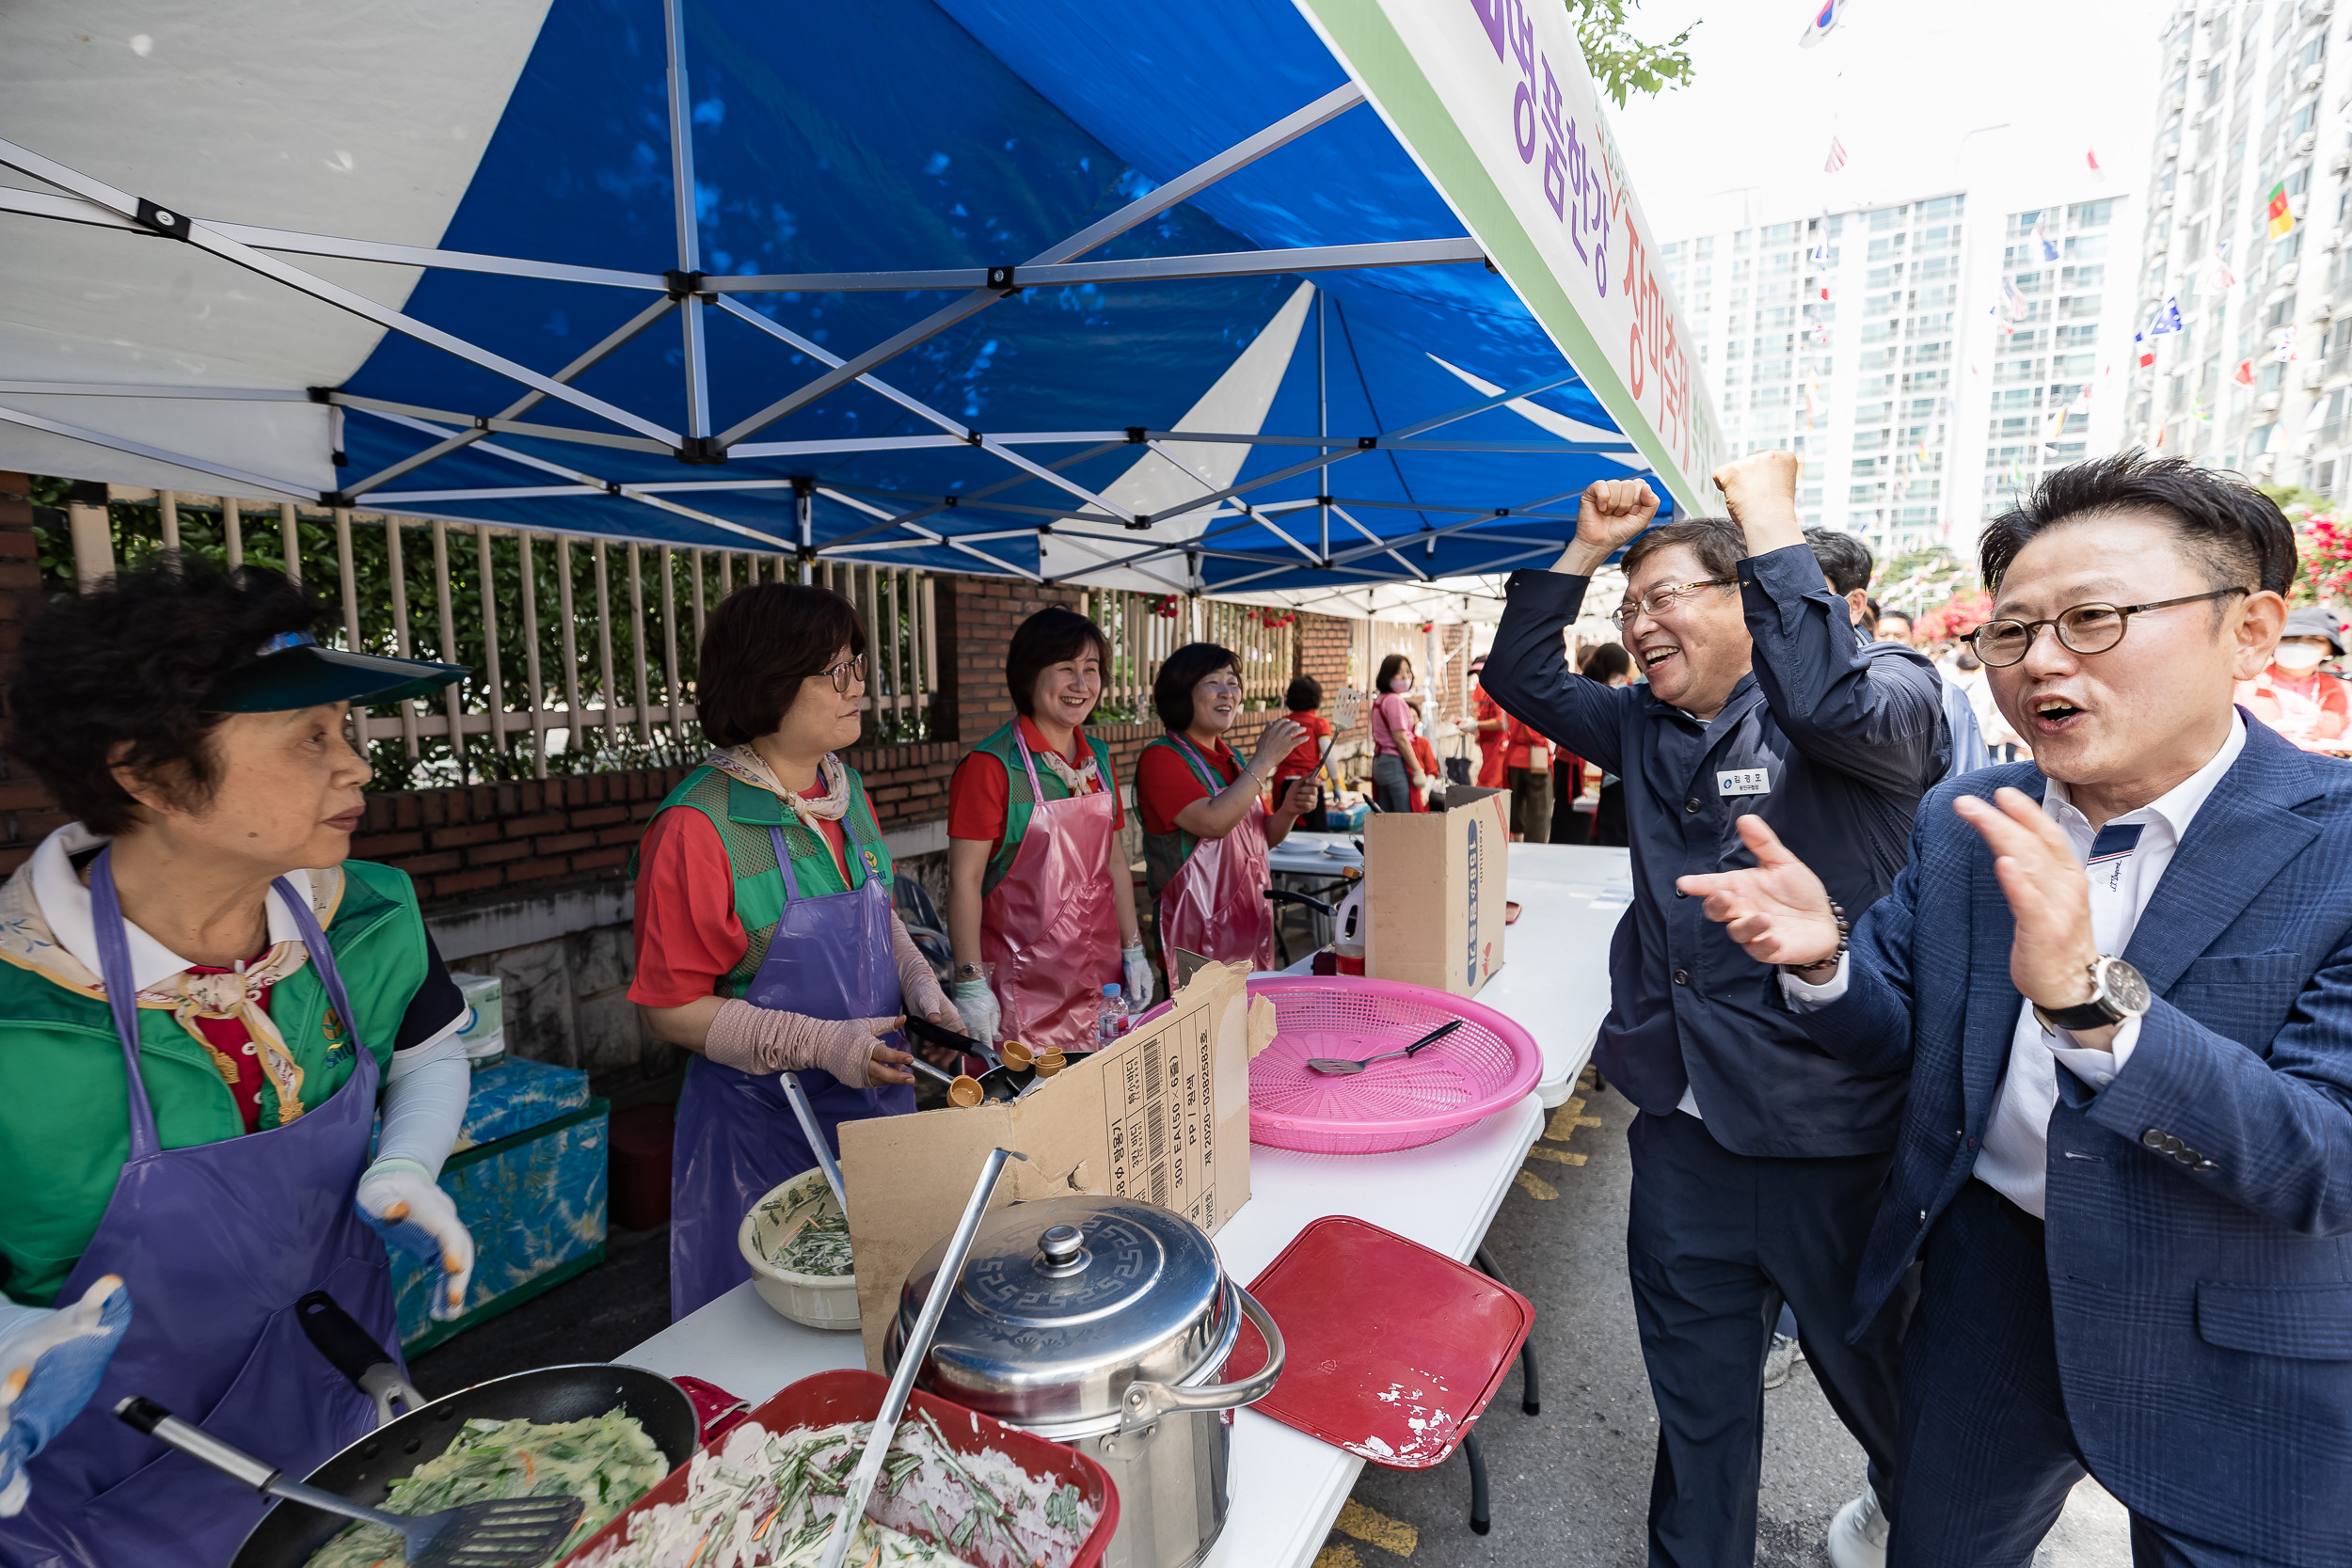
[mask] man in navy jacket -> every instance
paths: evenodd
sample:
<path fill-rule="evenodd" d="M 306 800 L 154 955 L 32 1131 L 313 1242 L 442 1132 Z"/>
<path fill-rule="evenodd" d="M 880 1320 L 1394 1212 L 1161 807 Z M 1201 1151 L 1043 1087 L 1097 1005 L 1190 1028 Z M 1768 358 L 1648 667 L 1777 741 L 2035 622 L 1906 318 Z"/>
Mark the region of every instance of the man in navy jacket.
<path fill-rule="evenodd" d="M 2137 1564 L 2352 1563 L 2352 765 L 2302 752 L 2232 705 L 2233 684 L 2261 671 L 2280 633 L 2296 552 L 2288 523 L 2257 491 L 2184 463 L 2131 454 L 2061 470 L 1986 531 L 1980 554 L 1995 616 L 1974 635 L 1996 700 L 2035 757 L 1942 785 L 1921 808 L 1908 869 L 1846 938 L 1829 895 L 1762 821 L 1740 824 L 1758 867 L 1682 883 L 1756 959 L 1780 964 L 1791 1013 L 1828 1052 L 1862 1070 L 1912 1073 L 1900 1145 L 1856 1287 L 1855 1322 L 1868 1322 L 1915 1257 L 1925 1269 L 1905 1354 L 1901 1457 L 1890 1562 L 1992 1568 L 2026 1562 L 2086 1468 L 2130 1510 Z"/>
<path fill-rule="evenodd" d="M 1856 1068 L 1820 1050 L 1776 1001 L 1773 971 L 1749 958 L 1674 889 L 1676 877 L 1753 863 L 1733 825 L 1741 812 L 1758 813 L 1815 858 L 1844 906 L 1858 911 L 1886 893 L 1900 866 L 1916 802 L 1945 770 L 1949 748 L 1935 670 L 1911 649 L 1862 643 L 1803 532 L 1796 509 L 1797 457 L 1765 451 L 1716 474 L 1735 519 L 1686 519 L 1649 529 L 1659 502 L 1640 480 L 1599 482 L 1584 494 L 1575 539 L 1553 570 L 1516 573 L 1482 682 L 1506 711 L 1623 780 L 1636 897 L 1611 943 L 1612 1006 L 1596 1047 L 1600 1069 L 1641 1110 L 1628 1135 L 1635 1170 L 1627 1237 L 1630 1283 L 1661 1432 L 1649 1513 L 1651 1563 L 1675 1567 L 1746 1563 L 1755 1553 L 1764 1354 L 1782 1300 L 1794 1308 L 1816 1379 L 1871 1459 L 1871 1485 L 1833 1521 L 1829 1547 L 1836 1568 L 1866 1568 L 1879 1560 L 1897 1426 L 1898 1311 L 1850 1346 L 1836 1335 L 1894 1146 L 1907 1078 L 1901 1066 Z M 1621 546 L 1629 588 L 1616 617 L 1646 684 L 1613 689 L 1568 671 L 1562 632 L 1577 617 L 1594 570 Z"/>

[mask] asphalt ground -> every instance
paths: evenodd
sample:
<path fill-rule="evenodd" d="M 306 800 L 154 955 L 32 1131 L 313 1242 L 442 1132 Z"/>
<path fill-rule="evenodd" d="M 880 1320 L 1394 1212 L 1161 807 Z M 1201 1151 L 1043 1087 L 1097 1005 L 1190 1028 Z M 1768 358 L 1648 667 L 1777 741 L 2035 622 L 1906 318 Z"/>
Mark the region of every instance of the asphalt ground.
<path fill-rule="evenodd" d="M 1482 1537 L 1470 1530 L 1468 1464 L 1459 1452 L 1431 1470 L 1406 1473 L 1367 1466 L 1315 1568 L 1451 1568 L 1472 1564 L 1532 1568 L 1638 1568 L 1646 1561 L 1645 1519 L 1657 1432 L 1625 1274 L 1624 1233 L 1631 1171 L 1623 1135 L 1633 1110 L 1617 1093 L 1589 1088 L 1555 1113 L 1487 1234 L 1493 1261 L 1538 1308 L 1532 1338 L 1540 1363 L 1542 1414 L 1522 1415 L 1518 1374 L 1511 1373 L 1478 1426 L 1491 1483 L 1492 1531 Z M 411 1372 L 421 1390 L 436 1397 L 493 1376 L 545 1365 L 613 1359 L 668 1324 L 668 1230 L 612 1233 L 605 1264 L 416 1358 Z M 1801 1360 L 1783 1387 L 1769 1392 L 1756 1562 L 1764 1568 L 1821 1568 L 1821 1538 L 1832 1514 L 1863 1485 L 1865 1463 Z M 2085 1482 L 2037 1559 L 2037 1568 L 2127 1568 L 2123 1512 L 2093 1483 Z"/>
<path fill-rule="evenodd" d="M 1468 1464 L 1459 1452 L 1431 1470 L 1405 1473 L 1367 1465 L 1315 1568 L 1447 1568 L 1474 1564 L 1532 1568 L 1638 1568 L 1646 1561 L 1645 1516 L 1657 1433 L 1626 1275 L 1624 1238 L 1631 1174 L 1624 1135 L 1634 1110 L 1618 1093 L 1593 1090 L 1589 1069 L 1582 1087 L 1553 1116 L 1488 1231 L 1486 1248 L 1497 1267 L 1538 1309 L 1531 1338 L 1539 1364 L 1542 1412 L 1533 1418 L 1521 1413 L 1519 1374 L 1511 1372 L 1477 1426 L 1490 1480 L 1492 1526 L 1485 1537 L 1470 1531 Z M 1827 1560 L 1820 1543 L 1833 1513 L 1864 1486 L 1866 1458 L 1830 1409 L 1808 1368 L 1799 1360 L 1786 1385 L 1768 1392 L 1756 1562 L 1765 1568 L 1820 1568 Z M 2130 1560 L 2122 1509 L 2087 1481 L 2036 1559 L 2037 1568 L 2125 1568 Z"/>

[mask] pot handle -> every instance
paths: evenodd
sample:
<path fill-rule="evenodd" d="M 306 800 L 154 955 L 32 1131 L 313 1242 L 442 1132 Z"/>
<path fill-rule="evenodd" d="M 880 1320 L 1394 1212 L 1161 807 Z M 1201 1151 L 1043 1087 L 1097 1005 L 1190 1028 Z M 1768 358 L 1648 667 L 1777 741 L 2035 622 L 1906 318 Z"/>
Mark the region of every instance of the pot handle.
<path fill-rule="evenodd" d="M 378 1428 L 394 1420 L 393 1402 L 397 1400 L 408 1412 L 422 1408 L 429 1401 L 402 1375 L 399 1365 L 329 1293 L 322 1290 L 308 1293 L 295 1303 L 296 1319 L 309 1340 L 341 1373 L 374 1402 Z"/>
<path fill-rule="evenodd" d="M 1239 1382 L 1199 1387 L 1180 1387 L 1159 1383 L 1136 1383 L 1125 1391 L 1120 1432 L 1136 1433 L 1171 1413 L 1225 1410 L 1250 1404 L 1270 1392 L 1284 1368 L 1286 1351 L 1282 1336 L 1269 1314 L 1250 1293 L 1236 1285 L 1235 1291 L 1240 1308 L 1259 1329 L 1267 1348 L 1267 1360 L 1256 1373 Z"/>

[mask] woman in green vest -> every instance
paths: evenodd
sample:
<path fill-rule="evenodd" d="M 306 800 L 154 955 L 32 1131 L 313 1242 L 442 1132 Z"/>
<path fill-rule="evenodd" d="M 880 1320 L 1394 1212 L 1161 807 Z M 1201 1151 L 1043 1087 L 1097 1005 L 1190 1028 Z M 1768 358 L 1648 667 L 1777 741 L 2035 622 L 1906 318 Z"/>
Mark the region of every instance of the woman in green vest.
<path fill-rule="evenodd" d="M 469 1011 L 429 939 L 405 875 L 344 858 L 363 816 L 369 764 L 351 743 L 350 706 L 434 691 L 465 671 L 318 646 L 313 603 L 278 574 L 172 557 L 48 608 L 27 629 L 9 694 L 10 749 L 72 821 L 51 832 L 0 889 L 0 1245 L 7 1298 L 0 1308 L 0 1562 L 218 1566 L 261 1514 L 266 1498 L 110 1418 L 117 1402 L 136 1393 L 300 1477 L 374 1428 L 374 1406 L 306 1341 L 295 1303 L 325 1291 L 398 1359 L 386 1236 L 443 1264 L 436 1318 L 463 1309 L 474 1245 L 436 1177 L 458 1132 L 470 1083 L 457 1034 Z"/>
<path fill-rule="evenodd" d="M 1106 997 L 1138 1009 L 1152 999 L 1152 976 L 1138 935 L 1133 884 L 1118 845 L 1122 816 L 1108 750 L 1083 730 L 1100 697 L 1111 650 L 1093 622 L 1063 607 L 1049 607 L 1025 620 L 1009 645 L 1005 674 L 1018 716 L 981 741 L 958 766 L 949 791 L 949 933 L 957 964 L 954 997 L 971 1034 L 987 1038 L 1014 1037 L 1038 1050 L 1091 1051 Z"/>
<path fill-rule="evenodd" d="M 736 1239 L 744 1215 L 767 1192 L 818 1164 L 783 1089 L 782 1074 L 792 1072 L 835 1157 L 840 1122 L 914 1110 L 910 1057 L 896 1046 L 906 1011 L 955 1029 L 958 1015 L 891 907 L 892 864 L 861 778 L 835 755 L 860 738 L 866 690 L 866 631 L 850 601 L 821 587 L 764 583 L 731 593 L 707 620 L 697 676 L 697 715 L 715 750 L 662 802 L 641 845 L 635 896 L 637 970 L 629 990 L 655 1037 L 691 1051 L 674 1137 L 671 1252 L 673 1317 L 682 1317 L 751 1277 Z"/>

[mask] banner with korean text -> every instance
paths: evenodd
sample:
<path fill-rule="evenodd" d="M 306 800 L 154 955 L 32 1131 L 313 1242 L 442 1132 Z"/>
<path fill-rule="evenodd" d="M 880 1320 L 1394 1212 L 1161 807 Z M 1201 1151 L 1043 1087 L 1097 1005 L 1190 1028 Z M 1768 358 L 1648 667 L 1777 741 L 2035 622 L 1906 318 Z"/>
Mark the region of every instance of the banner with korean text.
<path fill-rule="evenodd" d="M 1295 0 L 1299 8 L 1570 363 L 1671 491 L 1677 510 L 1689 515 L 1721 512 L 1709 474 L 1724 459 L 1715 408 L 1645 219 L 1561 0 Z"/>

